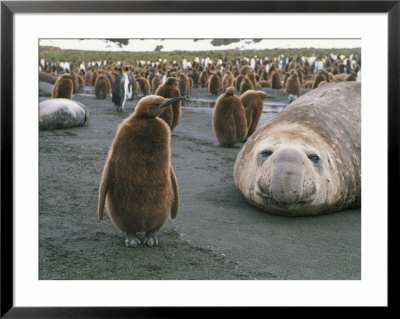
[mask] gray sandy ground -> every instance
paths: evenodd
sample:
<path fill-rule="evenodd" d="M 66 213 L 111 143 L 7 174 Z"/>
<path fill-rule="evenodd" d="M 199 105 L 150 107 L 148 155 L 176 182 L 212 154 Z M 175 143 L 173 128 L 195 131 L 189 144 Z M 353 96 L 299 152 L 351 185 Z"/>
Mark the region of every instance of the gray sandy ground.
<path fill-rule="evenodd" d="M 234 148 L 226 148 L 218 146 L 211 127 L 212 107 L 216 97 L 209 94 L 206 89 L 195 89 L 192 100 L 184 103 L 180 125 L 172 132 L 171 143 L 172 163 L 179 183 L 181 203 L 176 220 L 169 219 L 166 225 L 159 233 L 159 247 L 126 248 L 124 244 L 125 236 L 115 228 L 106 214 L 103 221 L 98 221 L 96 216 L 98 188 L 107 154 L 119 123 L 133 112 L 137 99 L 128 102 L 124 113 L 117 113 L 109 98 L 97 101 L 92 94 L 77 94 L 73 98 L 89 107 L 91 118 L 88 127 L 39 132 L 39 242 L 39 279 L 95 280 L 116 279 L 142 280 L 177 279 L 211 280 L 228 279 L 232 280 L 265 279 L 361 279 L 361 219 L 360 208 L 317 217 L 283 217 L 267 214 L 249 205 L 235 189 L 232 176 L 233 166 L 241 144 Z M 267 100 L 261 123 L 284 107 L 287 101 L 280 91 L 264 89 L 275 98 Z"/>

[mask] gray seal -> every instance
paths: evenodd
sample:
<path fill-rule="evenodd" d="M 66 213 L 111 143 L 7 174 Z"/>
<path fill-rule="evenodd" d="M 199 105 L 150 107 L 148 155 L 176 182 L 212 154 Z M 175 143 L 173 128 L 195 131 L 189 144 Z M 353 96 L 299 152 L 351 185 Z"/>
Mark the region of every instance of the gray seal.
<path fill-rule="evenodd" d="M 354 207 L 361 207 L 361 84 L 355 80 L 324 85 L 300 97 L 257 129 L 242 148 L 237 157 L 233 174 L 236 187 L 249 203 L 264 211 L 278 215 L 297 216 L 315 215 L 328 213 Z"/>
<path fill-rule="evenodd" d="M 89 111 L 86 106 L 81 103 L 68 99 L 60 98 L 55 99 L 50 99 L 40 102 L 39 109 L 39 130 L 49 130 L 69 128 L 77 126 L 81 126 L 86 125 L 89 121 Z"/>

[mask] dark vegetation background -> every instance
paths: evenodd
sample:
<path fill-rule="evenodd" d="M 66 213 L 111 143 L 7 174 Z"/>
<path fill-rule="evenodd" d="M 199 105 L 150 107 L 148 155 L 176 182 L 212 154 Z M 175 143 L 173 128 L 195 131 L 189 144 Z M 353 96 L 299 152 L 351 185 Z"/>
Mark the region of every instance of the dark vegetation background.
<path fill-rule="evenodd" d="M 319 56 L 324 56 L 331 53 L 336 54 L 343 54 L 347 56 L 353 53 L 361 56 L 361 48 L 324 49 L 311 48 L 289 49 L 284 49 L 248 50 L 224 50 L 202 51 L 177 51 L 163 52 L 158 50 L 145 52 L 113 51 L 94 51 L 72 50 L 63 50 L 57 47 L 45 46 L 39 46 L 39 56 L 45 60 L 62 61 L 82 60 L 85 61 L 99 60 L 103 59 L 108 60 L 150 60 L 154 61 L 160 58 L 170 60 L 175 60 L 179 61 L 184 57 L 189 61 L 193 60 L 197 57 L 209 57 L 212 59 L 217 59 L 227 57 L 228 59 L 242 57 L 251 57 L 255 55 L 259 57 L 264 57 L 266 56 L 275 57 L 281 54 L 288 56 L 292 55 L 307 56 L 311 56 L 315 54 Z"/>

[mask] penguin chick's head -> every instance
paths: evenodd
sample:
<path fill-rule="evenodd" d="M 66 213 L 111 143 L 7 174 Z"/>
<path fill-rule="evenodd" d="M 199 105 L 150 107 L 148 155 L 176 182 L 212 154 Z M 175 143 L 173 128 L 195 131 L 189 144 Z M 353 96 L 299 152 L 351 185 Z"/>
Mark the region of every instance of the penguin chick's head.
<path fill-rule="evenodd" d="M 173 77 L 168 77 L 166 80 L 165 84 L 168 85 L 175 85 L 179 82 L 177 78 Z"/>
<path fill-rule="evenodd" d="M 157 95 L 151 95 L 142 98 L 136 107 L 134 115 L 138 117 L 146 117 L 150 118 L 155 117 L 159 115 L 164 111 L 166 107 L 175 102 L 186 99 L 183 97 L 178 97 L 167 99 Z"/>

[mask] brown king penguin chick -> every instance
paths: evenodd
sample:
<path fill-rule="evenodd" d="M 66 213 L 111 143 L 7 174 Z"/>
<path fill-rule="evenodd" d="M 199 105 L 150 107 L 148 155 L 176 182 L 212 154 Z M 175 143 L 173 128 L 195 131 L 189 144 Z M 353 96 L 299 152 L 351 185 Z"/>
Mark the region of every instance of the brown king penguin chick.
<path fill-rule="evenodd" d="M 238 96 L 234 95 L 234 87 L 229 87 L 224 94 L 217 99 L 214 109 L 212 119 L 212 125 L 214 133 L 218 142 L 222 146 L 226 146 L 230 147 L 244 140 L 247 135 L 248 130 L 245 112 L 244 108 L 240 99 Z"/>
<path fill-rule="evenodd" d="M 280 71 L 273 71 L 271 75 L 271 83 L 273 89 L 282 89 L 282 81 L 281 76 L 279 72 Z"/>
<path fill-rule="evenodd" d="M 269 73 L 265 70 L 263 70 L 261 76 L 261 80 L 268 81 L 269 79 Z"/>
<path fill-rule="evenodd" d="M 91 70 L 90 70 L 86 73 L 85 78 L 85 85 L 91 85 L 93 76 L 94 76 L 94 72 Z"/>
<path fill-rule="evenodd" d="M 220 76 L 216 73 L 214 73 L 210 76 L 208 84 L 208 89 L 211 94 L 216 95 L 222 90 L 222 85 Z"/>
<path fill-rule="evenodd" d="M 126 233 L 125 246 L 130 247 L 136 247 L 142 243 L 151 246 L 159 244 L 155 233 L 163 227 L 169 215 L 173 218 L 177 217 L 179 201 L 178 184 L 171 163 L 170 156 L 170 130 L 164 121 L 157 117 L 170 104 L 183 98 L 166 99 L 160 96 L 153 95 L 142 98 L 139 102 L 133 114 L 122 122 L 118 128 L 115 139 L 112 143 L 104 168 L 99 189 L 98 212 L 98 219 L 102 221 L 105 204 L 111 220 L 119 231 Z M 145 232 L 145 238 L 141 240 L 138 236 L 137 232 Z"/>
<path fill-rule="evenodd" d="M 200 74 L 199 78 L 200 80 L 200 84 L 202 88 L 204 88 L 208 86 L 208 74 L 207 70 L 203 70 Z"/>
<path fill-rule="evenodd" d="M 225 92 L 227 88 L 233 85 L 233 78 L 234 80 L 233 74 L 229 71 L 223 76 L 222 81 L 222 91 Z"/>
<path fill-rule="evenodd" d="M 181 101 L 176 101 L 170 106 L 165 109 L 159 116 L 162 119 L 168 124 L 172 132 L 173 130 L 179 123 L 181 115 Z M 175 77 L 168 77 L 163 85 L 159 86 L 155 93 L 157 95 L 161 96 L 165 98 L 170 98 L 179 97 L 180 93 L 179 89 L 177 85 L 178 81 Z"/>
<path fill-rule="evenodd" d="M 97 77 L 99 74 L 97 70 L 95 69 L 93 69 L 93 74 L 91 78 L 91 85 L 94 86 L 95 81 Z"/>
<path fill-rule="evenodd" d="M 241 101 L 245 110 L 247 125 L 248 129 L 247 138 L 255 131 L 260 120 L 264 107 L 264 99 L 268 97 L 268 95 L 266 92 L 260 91 L 249 90 L 239 97 Z"/>
<path fill-rule="evenodd" d="M 150 85 L 147 79 L 143 77 L 138 77 L 137 79 L 136 77 L 136 82 L 138 82 L 138 85 L 139 89 L 144 96 L 149 95 L 150 93 Z"/>
<path fill-rule="evenodd" d="M 352 71 L 345 79 L 345 81 L 356 81 L 357 79 L 357 75 L 355 71 Z"/>
<path fill-rule="evenodd" d="M 98 99 L 104 99 L 108 97 L 106 96 L 110 96 L 111 90 L 111 84 L 109 80 L 106 76 L 107 75 L 100 75 L 96 78 L 95 85 L 95 89 L 94 87 L 95 94 L 95 98 Z"/>
<path fill-rule="evenodd" d="M 250 73 L 247 73 L 248 78 L 250 79 L 252 83 L 254 88 L 255 88 L 257 80 L 255 74 L 252 72 L 248 72 Z"/>
<path fill-rule="evenodd" d="M 244 75 L 240 74 L 234 79 L 235 87 L 236 91 L 239 92 L 240 92 L 240 86 L 242 79 L 243 81 Z"/>
<path fill-rule="evenodd" d="M 248 90 L 254 90 L 254 87 L 252 82 L 248 76 L 246 75 L 242 80 L 240 84 L 240 88 L 239 95 L 241 95 Z"/>
<path fill-rule="evenodd" d="M 192 92 L 194 85 L 194 79 L 193 81 L 192 77 L 188 76 L 187 77 L 189 81 L 189 85 L 188 96 L 189 98 L 192 94 Z"/>
<path fill-rule="evenodd" d="M 291 102 L 300 96 L 300 86 L 298 78 L 298 74 L 297 72 L 293 72 L 288 78 L 286 82 L 285 89 L 286 94 L 288 97 Z"/>
<path fill-rule="evenodd" d="M 57 80 L 53 87 L 52 94 L 52 98 L 61 98 L 72 99 L 73 85 L 73 80 L 69 73 L 63 73 Z"/>
<path fill-rule="evenodd" d="M 80 91 L 81 88 L 83 88 L 84 82 L 83 84 L 83 79 L 77 72 L 73 71 L 70 73 L 73 83 L 73 92 L 74 94 Z"/>
<path fill-rule="evenodd" d="M 319 83 L 323 81 L 329 82 L 329 78 L 326 77 L 325 74 L 320 71 L 315 75 L 313 84 L 312 88 L 314 89 L 318 87 Z"/>
<path fill-rule="evenodd" d="M 158 74 L 154 76 L 151 83 L 152 91 L 152 92 L 154 95 L 157 89 L 162 83 L 160 76 Z"/>
<path fill-rule="evenodd" d="M 189 95 L 189 88 L 190 84 L 187 76 L 182 72 L 181 72 L 179 73 L 178 74 L 178 79 L 180 95 L 186 97 L 190 96 Z"/>

